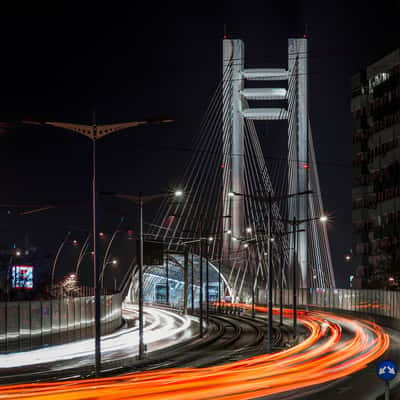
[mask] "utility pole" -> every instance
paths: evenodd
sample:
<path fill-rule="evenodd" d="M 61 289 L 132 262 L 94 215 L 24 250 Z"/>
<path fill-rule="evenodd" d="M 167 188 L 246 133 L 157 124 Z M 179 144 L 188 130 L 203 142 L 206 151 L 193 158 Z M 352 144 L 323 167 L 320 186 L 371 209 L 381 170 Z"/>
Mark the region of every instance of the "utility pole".
<path fill-rule="evenodd" d="M 169 299 L 169 260 L 168 253 L 168 249 L 167 247 L 166 256 L 166 303 L 168 306 L 170 302 Z"/>
<path fill-rule="evenodd" d="M 222 251 L 221 253 L 221 257 L 218 263 L 218 312 L 222 311 L 221 310 L 221 271 L 222 255 Z M 222 243 L 222 240 L 221 241 Z"/>
<path fill-rule="evenodd" d="M 281 241 L 280 268 L 279 289 L 279 297 L 280 311 L 279 313 L 280 317 L 279 319 L 281 327 L 283 324 L 283 275 L 284 263 L 283 244 L 281 239 Z"/>
<path fill-rule="evenodd" d="M 144 320 L 143 316 L 144 308 L 144 299 L 143 276 L 143 205 L 161 198 L 176 197 L 180 197 L 184 194 L 181 190 L 177 190 L 173 193 L 164 192 L 152 195 L 148 195 L 144 196 L 141 192 L 139 195 L 135 195 L 118 193 L 102 193 L 104 194 L 111 195 L 115 197 L 128 200 L 136 204 L 139 208 L 139 217 L 140 221 L 139 236 L 138 251 L 139 255 L 138 260 L 138 277 L 139 281 L 138 290 L 138 300 L 139 322 L 139 359 L 143 358 L 145 353 L 144 336 Z"/>
<path fill-rule="evenodd" d="M 189 261 L 189 257 L 188 248 L 184 247 L 184 281 L 183 300 L 183 313 L 187 315 L 188 295 L 188 273 Z"/>
<path fill-rule="evenodd" d="M 97 199 L 96 176 L 96 153 L 97 131 L 97 125 L 95 116 L 95 112 L 93 115 L 93 123 L 92 156 L 92 212 L 93 246 L 94 281 L 95 309 L 95 371 L 96 377 L 100 377 L 101 365 L 101 311 L 100 302 L 101 300 L 99 283 L 100 274 L 97 247 Z"/>
<path fill-rule="evenodd" d="M 254 268 L 252 270 L 253 282 L 251 282 L 251 295 L 252 299 L 251 310 L 251 316 L 254 320 L 255 316 L 255 286 L 257 277 L 256 276 L 256 269 L 254 265 L 251 261 L 251 254 L 250 256 L 249 262 L 250 264 L 250 268 L 253 264 Z"/>
<path fill-rule="evenodd" d="M 294 216 L 293 221 L 293 242 L 294 246 L 293 253 L 293 272 L 292 270 L 293 276 L 293 337 L 296 338 L 297 334 L 297 275 L 296 271 L 297 265 L 296 259 L 297 255 L 296 256 L 297 229 L 297 221 L 296 216 Z"/>
<path fill-rule="evenodd" d="M 261 196 L 257 196 L 249 195 L 241 193 L 233 192 L 233 196 L 241 196 L 253 198 L 255 200 L 267 203 L 268 207 L 268 241 L 267 245 L 268 253 L 268 286 L 265 288 L 268 293 L 267 297 L 268 313 L 268 321 L 267 344 L 267 348 L 270 353 L 272 350 L 272 307 L 273 303 L 272 294 L 273 283 L 272 285 L 273 272 L 271 244 L 272 240 L 272 202 L 274 201 L 286 199 L 297 196 L 304 195 L 312 193 L 313 192 L 308 190 L 303 192 L 295 193 L 277 197 L 276 196 L 272 197 L 272 193 L 270 191 L 267 197 Z"/>
<path fill-rule="evenodd" d="M 209 245 L 207 241 L 206 248 L 206 320 L 208 326 L 209 316 Z"/>
<path fill-rule="evenodd" d="M 143 294 L 143 197 L 141 193 L 139 195 L 138 201 L 140 217 L 139 245 L 139 269 L 138 273 L 139 283 L 138 297 L 139 319 L 139 359 L 143 359 L 145 351 L 144 340 L 144 332 L 143 307 L 144 303 Z"/>
<path fill-rule="evenodd" d="M 194 302 L 195 295 L 194 276 L 194 258 L 193 249 L 192 247 L 191 262 L 191 304 L 192 314 L 194 311 Z"/>
<path fill-rule="evenodd" d="M 271 191 L 268 194 L 268 247 L 267 245 L 268 251 L 268 322 L 267 345 L 267 350 L 270 354 L 272 351 L 272 331 L 273 327 L 272 310 L 273 305 L 272 294 L 272 290 L 273 286 L 272 281 L 273 278 L 272 273 L 272 250 L 271 246 L 272 240 L 272 200 Z"/>
<path fill-rule="evenodd" d="M 60 122 L 50 122 L 22 121 L 23 124 L 27 124 L 39 126 L 51 126 L 76 132 L 90 139 L 92 143 L 92 219 L 93 241 L 93 268 L 95 311 L 95 373 L 97 378 L 100 374 L 101 366 L 101 310 L 100 303 L 101 299 L 100 292 L 100 275 L 97 250 L 97 198 L 96 175 L 96 142 L 104 137 L 108 135 L 128 128 L 137 127 L 143 125 L 150 125 L 153 123 L 168 123 L 174 121 L 170 119 L 136 121 L 114 124 L 98 125 L 95 116 L 93 112 L 93 121 L 91 125 Z"/>
<path fill-rule="evenodd" d="M 199 310 L 200 330 L 200 337 L 203 337 L 204 332 L 203 329 L 203 252 L 202 231 L 202 225 L 201 223 L 200 232 L 199 250 L 200 262 L 199 269 L 200 279 L 200 283 L 199 304 Z"/>

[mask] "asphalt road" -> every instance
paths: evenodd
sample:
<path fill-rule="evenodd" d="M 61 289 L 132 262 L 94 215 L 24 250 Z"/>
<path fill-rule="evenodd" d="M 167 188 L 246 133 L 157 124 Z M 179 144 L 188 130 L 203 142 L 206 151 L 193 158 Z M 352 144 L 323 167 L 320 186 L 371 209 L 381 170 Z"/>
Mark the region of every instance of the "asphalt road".
<path fill-rule="evenodd" d="M 308 398 L 304 396 L 319 396 L 314 398 L 324 398 L 329 395 L 337 398 L 339 393 L 330 393 L 340 386 L 343 393 L 339 397 L 358 399 L 363 395 L 358 391 L 351 394 L 344 384 L 349 374 L 357 378 L 357 373 L 368 373 L 368 369 L 364 370 L 366 364 L 374 364 L 378 358 L 383 356 L 389 345 L 389 338 L 381 328 L 370 323 L 321 312 L 299 314 L 299 320 L 310 331 L 306 339 L 291 348 L 275 353 L 255 356 L 236 361 L 228 360 L 221 365 L 204 366 L 200 368 L 197 366 L 210 364 L 210 358 L 221 345 L 227 348 L 233 344 L 240 351 L 249 336 L 258 337 L 249 331 L 242 338 L 248 337 L 242 343 L 237 331 L 242 331 L 245 321 L 233 323 L 237 327 L 230 330 L 224 322 L 222 330 L 228 335 L 220 336 L 221 341 L 214 350 L 209 343 L 209 351 L 204 352 L 205 362 L 198 364 L 198 360 L 185 360 L 192 367 L 159 369 L 130 373 L 117 377 L 72 381 L 61 383 L 44 383 L 26 387 L 1 387 L 0 398 L 23 398 L 35 394 L 36 399 L 49 399 L 56 395 L 58 399 L 126 399 L 130 398 L 187 400 L 204 399 L 223 399 L 240 400 L 273 396 L 267 398 Z M 329 391 L 317 394 L 316 389 L 322 386 Z M 292 310 L 285 310 L 285 317 L 290 318 Z M 375 387 L 371 377 L 371 388 Z M 365 391 L 370 390 L 365 383 Z M 231 323 L 228 316 L 227 324 Z M 261 306 L 258 311 L 264 311 Z"/>
<path fill-rule="evenodd" d="M 93 353 L 94 339 L 88 339 L 80 341 L 28 351 L 0 355 L 0 383 L 8 383 L 18 381 L 31 381 L 37 379 L 46 379 L 58 377 L 67 378 L 78 377 L 85 374 L 89 375 L 93 371 L 94 357 Z M 144 340 L 149 353 L 157 351 L 189 340 L 197 334 L 198 324 L 196 319 L 188 316 L 183 316 L 167 310 L 145 307 L 145 317 Z M 115 364 L 129 363 L 138 355 L 138 327 L 131 327 L 122 329 L 112 334 L 105 336 L 102 340 L 102 361 L 104 368 L 112 369 Z M 136 306 L 129 304 L 124 304 L 124 313 L 127 317 L 136 315 Z"/>
<path fill-rule="evenodd" d="M 376 365 L 380 360 L 389 359 L 395 361 L 400 367 L 400 332 L 389 328 L 383 328 L 390 337 L 390 347 L 384 354 L 375 361 L 369 364 L 363 369 L 351 375 L 336 381 L 303 390 L 296 391 L 292 393 L 286 393 L 281 398 L 280 396 L 268 397 L 269 400 L 276 399 L 294 399 L 317 400 L 323 399 L 326 400 L 346 399 L 353 400 L 384 400 L 384 396 L 385 384 L 377 377 L 376 370 Z M 400 375 L 397 375 L 395 379 L 391 381 L 392 393 L 390 397 L 391 400 L 400 400 Z M 350 338 L 350 333 L 344 330 L 343 334 L 344 338 Z"/>

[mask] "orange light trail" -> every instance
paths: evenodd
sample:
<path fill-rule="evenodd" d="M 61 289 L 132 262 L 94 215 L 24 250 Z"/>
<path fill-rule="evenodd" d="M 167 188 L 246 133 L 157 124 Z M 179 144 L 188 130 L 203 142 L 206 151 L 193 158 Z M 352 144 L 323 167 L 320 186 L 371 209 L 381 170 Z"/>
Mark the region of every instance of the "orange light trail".
<path fill-rule="evenodd" d="M 312 312 L 298 311 L 299 322 L 310 332 L 307 338 L 299 344 L 285 350 L 271 354 L 261 355 L 222 365 L 204 368 L 175 368 L 138 372 L 115 377 L 47 383 L 0 386 L 0 399 L 21 399 L 44 400 L 52 399 L 65 400 L 87 400 L 97 398 L 115 400 L 127 399 L 178 400 L 217 399 L 244 400 L 302 388 L 335 380 L 354 373 L 364 368 L 371 362 L 381 356 L 389 348 L 389 336 L 378 325 L 366 320 L 355 320 L 324 312 Z M 292 317 L 292 310 L 284 309 L 285 317 Z M 256 307 L 257 312 L 267 312 L 266 307 Z M 243 308 L 251 308 L 246 304 L 235 304 Z M 342 328 L 345 329 L 349 338 L 344 337 Z"/>

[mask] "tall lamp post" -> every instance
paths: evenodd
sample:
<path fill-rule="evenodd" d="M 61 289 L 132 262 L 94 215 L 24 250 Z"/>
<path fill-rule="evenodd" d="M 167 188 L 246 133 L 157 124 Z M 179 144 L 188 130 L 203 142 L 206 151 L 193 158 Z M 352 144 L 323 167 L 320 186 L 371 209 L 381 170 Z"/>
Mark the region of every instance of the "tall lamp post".
<path fill-rule="evenodd" d="M 291 220 L 285 220 L 288 224 L 292 225 L 293 241 L 294 246 L 293 253 L 293 267 L 292 271 L 293 275 L 292 281 L 293 279 L 293 337 L 296 338 L 297 336 L 297 270 L 296 272 L 297 267 L 297 263 L 296 259 L 297 255 L 297 245 L 296 247 L 297 239 L 297 234 L 298 230 L 297 227 L 301 224 L 308 222 L 315 221 L 313 220 L 318 220 L 322 223 L 327 223 L 328 219 L 326 215 L 322 215 L 318 217 L 314 217 L 306 219 L 299 220 L 295 217 Z"/>
<path fill-rule="evenodd" d="M 71 233 L 72 232 L 67 232 L 67 233 L 64 239 L 60 245 L 58 249 L 52 266 L 51 277 L 51 284 L 52 288 L 54 286 L 55 270 L 58 259 L 61 252 L 63 248 L 67 242 Z"/>
<path fill-rule="evenodd" d="M 203 337 L 204 333 L 203 324 L 203 240 L 207 240 L 208 242 L 212 242 L 215 238 L 212 236 L 208 236 L 208 239 L 202 236 L 206 234 L 204 231 L 204 224 L 215 220 L 227 218 L 231 218 L 231 215 L 224 215 L 219 217 L 203 220 L 204 214 L 200 215 L 199 234 L 199 239 L 183 242 L 180 244 L 187 244 L 197 242 L 199 242 L 199 273 L 200 277 L 199 300 L 199 313 L 200 333 L 200 337 Z M 206 278 L 206 314 L 207 322 L 208 320 L 208 312 L 209 308 L 208 291 L 209 287 L 208 280 L 208 266 L 209 262 L 208 253 L 208 243 L 206 248 L 207 254 L 206 264 L 207 262 Z M 208 235 L 214 234 L 219 232 L 209 232 Z M 219 267 L 219 276 L 220 274 L 220 265 Z"/>
<path fill-rule="evenodd" d="M 181 190 L 177 190 L 173 193 L 166 192 L 150 195 L 144 195 L 140 193 L 139 195 L 124 194 L 118 193 L 103 193 L 119 198 L 128 200 L 136 204 L 139 208 L 139 225 L 140 223 L 139 232 L 139 239 L 138 276 L 139 284 L 138 297 L 139 319 L 139 359 L 143 359 L 145 351 L 144 340 L 144 328 L 143 311 L 144 301 L 143 278 L 143 206 L 157 199 L 169 197 L 176 197 L 178 198 L 183 196 L 183 192 Z"/>
<path fill-rule="evenodd" d="M 204 334 L 203 321 L 203 246 L 202 227 L 202 223 L 200 226 L 200 238 L 198 239 L 180 243 L 183 245 L 194 243 L 199 243 L 199 334 L 202 339 Z M 192 283 L 194 278 L 194 273 L 192 273 Z M 194 301 L 192 296 L 192 305 L 194 305 Z M 192 268 L 193 270 L 193 263 Z"/>
<path fill-rule="evenodd" d="M 109 241 L 104 255 L 103 262 L 99 278 L 100 278 L 101 282 L 101 288 L 103 288 L 105 271 L 108 261 L 109 255 L 111 248 L 112 245 L 117 235 L 120 231 L 120 228 L 125 219 L 125 217 L 121 217 L 116 229 L 115 230 L 111 237 Z M 104 233 L 103 233 L 98 234 L 104 237 Z"/>
<path fill-rule="evenodd" d="M 313 192 L 308 190 L 308 191 L 290 194 L 283 196 L 272 196 L 272 192 L 269 192 L 267 198 L 266 196 L 262 196 L 246 194 L 234 192 L 230 193 L 231 197 L 236 196 L 242 196 L 250 198 L 256 201 L 260 201 L 268 204 L 268 240 L 267 244 L 268 260 L 268 298 L 267 302 L 268 306 L 268 319 L 267 342 L 267 351 L 270 352 L 272 351 L 272 333 L 273 325 L 272 327 L 273 318 L 272 309 L 273 305 L 272 290 L 273 287 L 272 282 L 272 275 L 273 271 L 272 258 L 271 246 L 272 240 L 272 204 L 277 201 L 284 200 L 293 197 L 303 195 L 307 195 Z"/>
<path fill-rule="evenodd" d="M 92 125 L 81 124 L 60 122 L 48 122 L 22 121 L 23 124 L 27 124 L 43 126 L 49 126 L 56 127 L 76 132 L 88 138 L 92 143 L 92 220 L 93 242 L 93 260 L 95 304 L 95 374 L 98 378 L 101 368 L 101 310 L 100 305 L 99 268 L 97 248 L 97 198 L 96 175 L 96 142 L 108 135 L 126 129 L 143 125 L 148 125 L 152 123 L 160 123 L 173 122 L 169 119 L 151 120 L 136 121 L 121 123 L 98 125 L 96 121 L 95 115 L 93 115 L 93 121 Z"/>

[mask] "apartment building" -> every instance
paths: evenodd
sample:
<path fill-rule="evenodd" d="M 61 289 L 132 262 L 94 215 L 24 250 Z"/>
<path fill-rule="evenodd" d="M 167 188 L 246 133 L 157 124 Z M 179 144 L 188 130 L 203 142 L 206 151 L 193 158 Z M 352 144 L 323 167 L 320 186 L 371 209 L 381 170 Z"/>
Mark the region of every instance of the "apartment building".
<path fill-rule="evenodd" d="M 353 120 L 353 178 L 352 201 L 353 242 L 353 254 L 354 276 L 351 287 L 360 288 L 400 288 L 400 49 L 397 49 L 353 76 L 351 81 L 352 91 L 351 109 Z"/>

